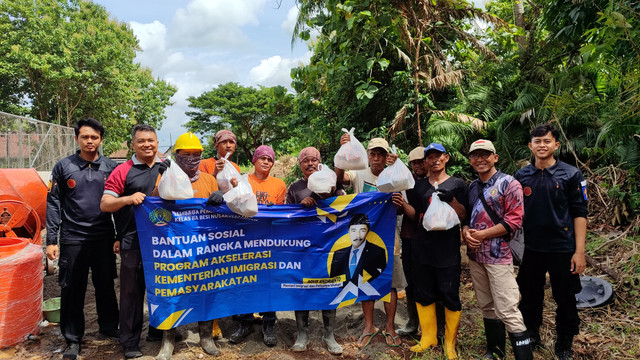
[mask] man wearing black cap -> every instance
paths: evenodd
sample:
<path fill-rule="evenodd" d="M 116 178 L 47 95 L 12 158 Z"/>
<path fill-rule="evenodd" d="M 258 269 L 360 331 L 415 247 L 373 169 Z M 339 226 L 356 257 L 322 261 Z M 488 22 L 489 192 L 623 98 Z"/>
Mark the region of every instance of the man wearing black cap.
<path fill-rule="evenodd" d="M 466 183 L 461 179 L 449 176 L 445 167 L 450 157 L 442 144 L 432 143 L 424 150 L 426 167 L 430 177 L 423 179 L 418 179 L 414 188 L 406 192 L 410 203 L 402 202 L 403 213 L 418 222 L 411 246 L 413 255 L 412 260 L 415 299 L 422 333 L 419 343 L 410 349 L 415 352 L 424 352 L 427 348 L 437 345 L 436 301 L 442 301 L 445 308 L 445 330 L 444 345 L 446 357 L 450 359 L 457 359 L 455 345 L 462 308 L 459 296 L 459 289 L 461 268 L 460 243 L 460 225 L 441 231 L 426 231 L 422 225 L 423 217 L 430 203 L 431 195 L 436 191 L 440 200 L 449 204 L 456 212 L 461 221 L 465 218 L 468 194 Z"/>

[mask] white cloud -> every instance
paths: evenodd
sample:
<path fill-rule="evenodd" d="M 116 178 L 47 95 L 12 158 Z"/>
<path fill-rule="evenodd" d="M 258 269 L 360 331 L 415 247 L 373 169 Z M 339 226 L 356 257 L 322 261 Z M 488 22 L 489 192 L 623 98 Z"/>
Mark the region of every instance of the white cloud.
<path fill-rule="evenodd" d="M 187 97 L 198 96 L 221 84 L 233 81 L 245 85 L 284 86 L 290 88 L 290 68 L 309 63 L 311 54 L 298 44 L 294 51 L 289 45 L 298 10 L 293 0 L 284 0 L 280 10 L 275 6 L 278 0 L 192 0 L 188 1 L 181 0 L 182 7 L 163 17 L 148 17 L 142 21 L 129 21 L 130 26 L 137 37 L 142 51 L 138 52 L 136 59 L 141 65 L 151 68 L 154 76 L 173 84 L 178 90 L 171 100 L 174 104 L 166 109 L 166 120 L 157 134 L 163 148 L 187 130 L 182 126 L 190 119 L 184 113 L 189 110 Z M 105 3 L 112 4 L 112 0 Z"/>
<path fill-rule="evenodd" d="M 281 23 L 281 27 L 285 32 L 287 35 L 291 36 L 293 33 L 298 16 L 299 12 L 299 8 L 296 6 L 292 6 L 289 10 L 287 14 L 287 18 Z"/>
<path fill-rule="evenodd" d="M 130 22 L 130 26 L 138 39 L 141 48 L 146 50 L 147 49 L 151 50 L 164 51 L 165 47 L 165 42 L 167 30 L 165 25 L 156 20 L 151 23 L 145 24 L 139 23 L 134 21 Z"/>
<path fill-rule="evenodd" d="M 258 16 L 266 0 L 193 0 L 183 9 L 178 9 L 174 15 L 170 37 L 170 41 L 174 47 L 236 46 L 243 45 L 249 41 L 240 28 L 246 25 L 259 25 Z"/>
<path fill-rule="evenodd" d="M 290 88 L 291 80 L 290 73 L 292 68 L 299 66 L 302 64 L 308 64 L 311 54 L 312 53 L 308 52 L 300 58 L 290 59 L 279 56 L 278 54 L 267 59 L 260 60 L 260 65 L 251 68 L 249 75 L 250 79 L 253 83 L 265 86 L 271 86 L 280 85 Z"/>

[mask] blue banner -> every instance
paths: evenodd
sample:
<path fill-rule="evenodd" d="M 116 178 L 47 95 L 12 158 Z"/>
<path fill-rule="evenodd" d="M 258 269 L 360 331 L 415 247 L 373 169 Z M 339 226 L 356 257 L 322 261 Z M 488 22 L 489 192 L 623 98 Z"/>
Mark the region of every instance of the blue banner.
<path fill-rule="evenodd" d="M 205 199 L 166 201 L 156 197 L 147 197 L 141 206 L 135 206 L 135 215 L 143 262 L 151 325 L 163 330 L 192 322 L 219 318 L 236 314 L 273 311 L 332 309 L 352 304 L 358 301 L 379 299 L 388 300 L 391 286 L 396 215 L 396 210 L 389 194 L 376 192 L 335 197 L 320 201 L 315 207 L 306 208 L 301 205 L 260 206 L 257 216 L 248 218 L 235 214 L 224 205 L 216 207 L 206 206 Z"/>

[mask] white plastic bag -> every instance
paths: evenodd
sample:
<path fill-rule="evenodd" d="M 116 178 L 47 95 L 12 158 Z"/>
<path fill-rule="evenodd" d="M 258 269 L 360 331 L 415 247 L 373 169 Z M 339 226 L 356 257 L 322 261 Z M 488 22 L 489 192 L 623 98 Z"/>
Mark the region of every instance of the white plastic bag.
<path fill-rule="evenodd" d="M 384 192 L 399 192 L 414 188 L 415 181 L 410 171 L 404 163 L 398 158 L 392 165 L 384 169 L 378 176 L 377 185 L 378 190 Z M 396 154 L 397 153 L 395 145 L 393 145 L 391 153 Z"/>
<path fill-rule="evenodd" d="M 309 176 L 307 184 L 307 188 L 313 192 L 317 194 L 329 194 L 336 185 L 337 177 L 334 171 L 333 171 L 327 166 L 323 164 L 318 164 L 318 170 Z"/>
<path fill-rule="evenodd" d="M 216 175 L 216 179 L 218 184 L 219 189 L 226 193 L 233 188 L 230 182 L 232 178 L 240 179 L 241 175 L 235 168 L 232 163 L 228 159 L 230 153 L 225 154 L 225 165 L 222 171 L 221 171 Z"/>
<path fill-rule="evenodd" d="M 436 181 L 434 185 L 436 191 L 431 196 L 431 201 L 423 217 L 422 226 L 428 231 L 437 231 L 448 230 L 461 223 L 454 209 L 448 204 L 440 200 L 437 194 L 438 185 Z"/>
<path fill-rule="evenodd" d="M 175 161 L 172 161 L 170 165 L 162 175 L 158 185 L 159 196 L 163 199 L 168 200 L 174 200 L 189 199 L 194 197 L 193 189 L 189 177 L 180 167 Z"/>
<path fill-rule="evenodd" d="M 252 217 L 257 214 L 258 210 L 257 198 L 250 185 L 247 173 L 237 179 L 238 181 L 238 186 L 230 190 L 223 195 L 225 202 L 229 208 L 231 210 L 235 213 L 247 217 Z"/>
<path fill-rule="evenodd" d="M 340 169 L 357 170 L 367 169 L 368 164 L 368 158 L 367 153 L 364 147 L 354 136 L 354 128 L 348 131 L 342 127 L 342 130 L 350 135 L 350 141 L 342 145 L 334 157 L 334 166 Z"/>

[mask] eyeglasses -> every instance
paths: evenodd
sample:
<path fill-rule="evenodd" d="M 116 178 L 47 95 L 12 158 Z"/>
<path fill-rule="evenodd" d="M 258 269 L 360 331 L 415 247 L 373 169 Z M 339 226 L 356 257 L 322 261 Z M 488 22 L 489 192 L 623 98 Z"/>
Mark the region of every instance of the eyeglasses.
<path fill-rule="evenodd" d="M 488 152 L 480 152 L 478 153 L 474 153 L 469 155 L 469 159 L 472 160 L 476 160 L 480 158 L 484 160 L 488 159 L 494 153 Z"/>

